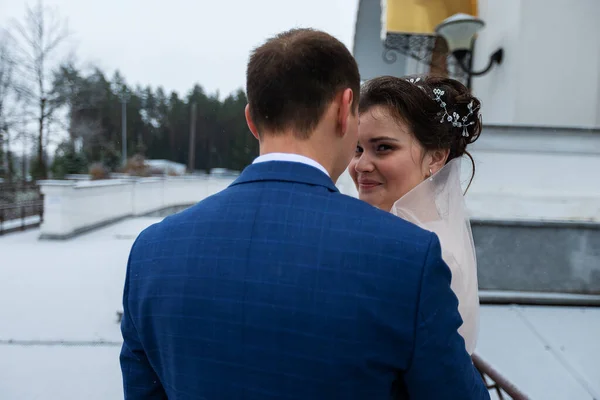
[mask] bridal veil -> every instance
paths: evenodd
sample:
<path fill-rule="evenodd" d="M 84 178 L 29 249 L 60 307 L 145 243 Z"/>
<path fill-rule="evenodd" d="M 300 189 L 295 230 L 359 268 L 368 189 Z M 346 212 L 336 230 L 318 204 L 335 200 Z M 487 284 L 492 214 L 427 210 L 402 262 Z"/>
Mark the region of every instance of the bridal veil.
<path fill-rule="evenodd" d="M 466 347 L 469 354 L 473 352 L 477 342 L 479 319 L 479 302 L 476 257 L 470 222 L 460 182 L 461 158 L 455 158 L 449 162 L 439 171 L 431 177 L 425 180 L 396 202 L 391 209 L 392 214 L 409 221 L 424 229 L 434 232 L 440 240 L 442 252 L 442 257 L 449 267 L 452 274 L 451 287 L 459 300 L 459 311 L 464 324 L 458 329 L 465 341 Z"/>

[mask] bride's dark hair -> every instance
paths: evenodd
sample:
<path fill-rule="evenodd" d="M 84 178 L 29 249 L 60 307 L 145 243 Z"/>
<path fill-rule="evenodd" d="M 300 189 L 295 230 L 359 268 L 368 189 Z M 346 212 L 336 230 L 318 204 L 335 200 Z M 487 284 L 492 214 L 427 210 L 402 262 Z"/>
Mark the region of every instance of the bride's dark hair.
<path fill-rule="evenodd" d="M 392 117 L 407 124 L 413 135 L 425 150 L 449 150 L 448 162 L 453 159 L 464 155 L 468 156 L 472 164 L 473 171 L 469 183 L 469 187 L 473 179 L 475 171 L 475 164 L 473 158 L 467 150 L 467 146 L 479 138 L 482 128 L 479 111 L 481 104 L 479 100 L 471 94 L 468 88 L 458 81 L 450 78 L 431 76 L 415 76 L 399 78 L 390 76 L 382 76 L 366 82 L 361 89 L 359 105 L 359 113 L 365 112 L 376 106 L 381 106 L 388 109 Z M 459 122 L 464 123 L 466 127 L 458 126 L 447 120 L 448 116 L 453 116 L 455 112 L 459 116 Z M 436 101 L 436 93 L 444 92 Z"/>

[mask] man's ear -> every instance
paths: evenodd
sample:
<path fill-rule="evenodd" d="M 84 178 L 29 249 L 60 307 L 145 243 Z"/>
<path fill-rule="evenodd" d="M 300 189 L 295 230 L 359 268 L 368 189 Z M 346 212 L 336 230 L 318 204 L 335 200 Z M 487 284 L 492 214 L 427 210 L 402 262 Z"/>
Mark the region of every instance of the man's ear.
<path fill-rule="evenodd" d="M 340 136 L 344 136 L 348 128 L 348 122 L 349 118 L 353 111 L 354 104 L 353 103 L 354 98 L 352 89 L 348 88 L 342 92 L 339 100 L 338 123 L 340 130 L 339 129 Z"/>
<path fill-rule="evenodd" d="M 249 104 L 247 104 L 245 108 L 245 116 L 248 127 L 251 132 L 256 139 L 260 141 L 260 137 L 257 129 L 251 117 L 249 106 Z"/>
<path fill-rule="evenodd" d="M 450 149 L 440 149 L 438 150 L 434 150 L 430 152 L 431 160 L 429 164 L 429 167 L 434 174 L 441 169 L 445 165 L 449 155 Z"/>

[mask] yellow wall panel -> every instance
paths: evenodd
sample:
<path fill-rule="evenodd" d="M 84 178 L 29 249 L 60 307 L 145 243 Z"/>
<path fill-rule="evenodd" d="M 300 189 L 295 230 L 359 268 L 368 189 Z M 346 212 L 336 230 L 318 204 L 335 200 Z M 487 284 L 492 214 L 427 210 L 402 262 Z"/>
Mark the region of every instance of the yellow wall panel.
<path fill-rule="evenodd" d="M 475 16 L 478 16 L 477 4 L 477 0 L 386 0 L 386 4 L 382 11 L 386 14 L 383 19 L 386 23 L 386 32 L 395 33 L 433 34 L 436 26 L 445 19 L 457 13 L 463 13 Z"/>

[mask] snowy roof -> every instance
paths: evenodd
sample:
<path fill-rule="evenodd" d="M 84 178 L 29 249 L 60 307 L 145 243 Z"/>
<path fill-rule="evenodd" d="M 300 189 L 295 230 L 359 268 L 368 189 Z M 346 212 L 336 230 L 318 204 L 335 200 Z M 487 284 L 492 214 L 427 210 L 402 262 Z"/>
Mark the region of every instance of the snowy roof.
<path fill-rule="evenodd" d="M 35 398 L 100 400 L 122 398 L 121 378 L 118 357 L 122 342 L 116 313 L 121 310 L 121 300 L 127 256 L 133 241 L 140 231 L 161 218 L 133 218 L 66 241 L 38 241 L 39 230 L 35 229 L 0 237 L 0 322 L 0 375 L 2 379 L 2 399 L 31 399 Z M 600 399 L 600 308 L 496 306 L 482 306 L 480 340 L 477 353 L 519 388 L 534 399 Z"/>

